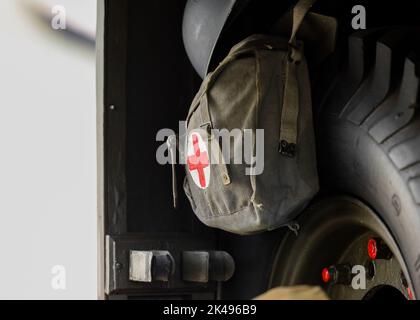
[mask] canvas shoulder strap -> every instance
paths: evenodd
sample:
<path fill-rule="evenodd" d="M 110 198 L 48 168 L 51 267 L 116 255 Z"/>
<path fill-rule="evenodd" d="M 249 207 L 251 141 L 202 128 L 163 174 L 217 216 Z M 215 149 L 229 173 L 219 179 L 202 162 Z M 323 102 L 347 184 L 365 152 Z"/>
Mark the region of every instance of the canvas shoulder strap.
<path fill-rule="evenodd" d="M 306 15 L 317 0 L 300 0 L 293 9 L 293 22 L 292 33 L 289 42 L 289 57 L 286 64 L 286 75 L 283 100 L 283 106 L 281 115 L 280 134 L 279 143 L 280 141 L 280 146 L 279 150 L 281 154 L 290 157 L 294 157 L 296 154 L 296 148 L 298 137 L 299 98 L 299 85 L 297 77 L 297 68 L 303 57 L 303 53 L 296 39 L 297 32 L 298 32 Z"/>
<path fill-rule="evenodd" d="M 293 10 L 293 20 L 292 33 L 289 41 L 289 45 L 293 47 L 294 46 L 296 46 L 296 37 L 299 30 L 307 14 L 316 1 L 317 0 L 300 0 L 296 5 Z M 293 51 L 292 54 L 292 59 L 294 58 L 299 59 L 300 57 L 299 56 L 295 57 L 293 55 Z"/>

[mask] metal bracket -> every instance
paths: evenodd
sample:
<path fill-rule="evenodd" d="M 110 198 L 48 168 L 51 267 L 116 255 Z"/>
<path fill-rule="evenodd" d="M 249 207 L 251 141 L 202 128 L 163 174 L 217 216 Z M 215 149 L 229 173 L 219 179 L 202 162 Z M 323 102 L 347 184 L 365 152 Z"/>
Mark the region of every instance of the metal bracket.
<path fill-rule="evenodd" d="M 235 265 L 232 258 L 228 253 L 211 250 L 214 242 L 201 240 L 195 237 L 178 235 L 173 236 L 153 234 L 128 237 L 106 237 L 106 295 L 113 295 L 129 294 L 133 292 L 140 292 L 143 296 L 164 295 L 172 296 L 181 292 L 192 294 L 196 293 L 205 298 L 213 299 L 217 291 L 217 282 L 226 281 L 233 275 Z"/>

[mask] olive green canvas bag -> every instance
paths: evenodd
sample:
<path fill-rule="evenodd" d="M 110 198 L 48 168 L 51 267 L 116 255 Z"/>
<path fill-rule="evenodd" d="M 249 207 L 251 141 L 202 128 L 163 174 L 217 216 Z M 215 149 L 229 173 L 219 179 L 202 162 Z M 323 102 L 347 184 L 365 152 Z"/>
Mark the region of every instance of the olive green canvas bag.
<path fill-rule="evenodd" d="M 216 69 L 204 81 L 190 108 L 187 120 L 187 132 L 185 144 L 186 174 L 184 189 L 196 215 L 205 225 L 238 234 L 251 234 L 290 225 L 318 191 L 318 182 L 312 112 L 310 82 L 302 43 L 296 40 L 296 32 L 315 0 L 301 0 L 293 10 L 293 25 L 291 39 L 261 35 L 254 35 L 237 44 Z M 230 133 L 227 145 L 229 150 L 227 154 L 220 139 L 224 136 L 219 132 Z M 236 160 L 241 153 L 243 162 Z"/>

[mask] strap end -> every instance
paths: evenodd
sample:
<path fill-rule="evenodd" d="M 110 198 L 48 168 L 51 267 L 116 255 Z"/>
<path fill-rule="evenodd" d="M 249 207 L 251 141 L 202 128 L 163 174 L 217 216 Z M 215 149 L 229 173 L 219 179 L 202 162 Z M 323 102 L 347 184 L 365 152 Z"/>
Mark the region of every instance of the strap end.
<path fill-rule="evenodd" d="M 286 140 L 282 140 L 280 143 L 279 149 L 279 153 L 284 156 L 289 158 L 293 158 L 296 156 L 297 148 L 296 144 L 287 142 Z"/>

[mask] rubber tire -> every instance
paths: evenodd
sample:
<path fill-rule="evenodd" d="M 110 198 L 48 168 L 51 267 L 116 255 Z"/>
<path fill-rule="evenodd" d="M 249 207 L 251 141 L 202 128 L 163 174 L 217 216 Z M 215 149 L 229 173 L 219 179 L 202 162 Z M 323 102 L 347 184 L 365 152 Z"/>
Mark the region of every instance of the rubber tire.
<path fill-rule="evenodd" d="M 406 263 L 416 297 L 420 298 L 420 119 L 418 115 L 419 97 L 419 71 L 418 50 L 414 40 L 418 39 L 419 31 L 415 29 L 395 28 L 368 31 L 357 33 L 350 38 L 347 63 L 330 89 L 315 120 L 317 129 L 318 151 L 321 184 L 330 194 L 351 195 L 361 200 L 373 209 L 388 227 L 399 247 Z"/>

